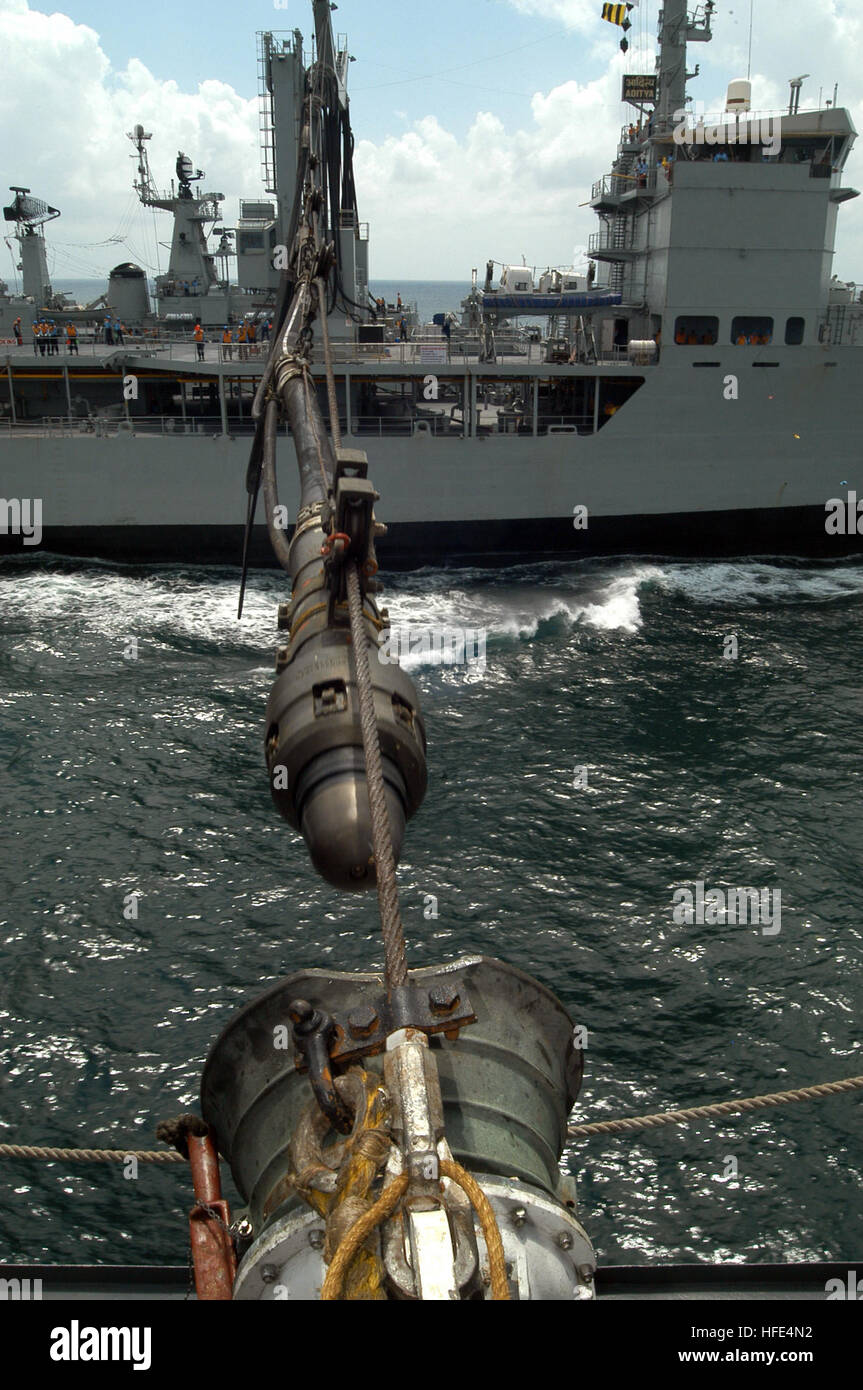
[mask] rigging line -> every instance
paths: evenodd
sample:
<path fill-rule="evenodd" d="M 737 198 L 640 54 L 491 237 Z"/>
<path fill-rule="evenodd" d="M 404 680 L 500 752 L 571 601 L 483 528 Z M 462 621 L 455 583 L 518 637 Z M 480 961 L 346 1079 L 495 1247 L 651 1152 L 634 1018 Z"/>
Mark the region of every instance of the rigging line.
<path fill-rule="evenodd" d="M 494 88 L 474 83 L 462 82 L 442 77 L 435 79 L 447 85 L 452 85 L 464 89 L 480 92 L 486 92 L 522 98 L 526 100 L 532 100 L 536 92 L 532 93 L 521 92 L 509 89 Z"/>
<path fill-rule="evenodd" d="M 19 289 L 17 263 L 11 244 L 8 238 L 4 238 L 5 243 L 9 251 L 13 267 L 13 275 L 15 290 L 15 295 L 19 294 Z"/>
<path fill-rule="evenodd" d="M 428 74 L 416 74 L 410 77 L 365 88 L 355 88 L 354 93 L 374 91 L 390 87 L 402 85 L 409 85 L 419 81 L 431 80 L 439 77 L 443 78 L 450 73 L 468 70 L 478 65 L 520 52 L 529 47 L 549 42 L 565 34 L 572 34 L 572 29 L 566 28 L 514 48 L 441 71 Z"/>
<path fill-rule="evenodd" d="M 751 65 L 752 47 L 754 16 L 754 0 L 750 0 L 750 19 L 749 34 L 748 55 L 747 80 L 751 79 Z"/>
<path fill-rule="evenodd" d="M 735 1114 L 746 1113 L 765 1108 L 794 1104 L 835 1096 L 863 1089 L 863 1075 L 783 1091 L 649 1114 L 583 1124 L 570 1123 L 567 1128 L 568 1139 L 587 1137 L 596 1134 L 632 1133 L 670 1125 L 684 1124 L 701 1119 L 718 1119 Z"/>

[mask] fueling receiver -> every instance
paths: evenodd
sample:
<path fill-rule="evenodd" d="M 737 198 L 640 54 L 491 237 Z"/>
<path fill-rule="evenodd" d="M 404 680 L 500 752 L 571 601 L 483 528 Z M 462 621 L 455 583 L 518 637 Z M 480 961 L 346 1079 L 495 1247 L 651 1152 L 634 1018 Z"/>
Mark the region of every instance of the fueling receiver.
<path fill-rule="evenodd" d="M 334 886 L 348 890 L 375 887 L 376 875 L 355 665 L 351 661 L 351 635 L 344 568 L 347 555 L 361 557 L 365 591 L 363 595 L 363 639 L 370 648 L 370 666 L 389 824 L 397 862 L 407 821 L 421 805 L 426 789 L 426 736 L 414 683 L 398 665 L 377 660 L 381 636 L 390 626 L 370 592 L 371 577 L 376 571 L 374 505 L 377 495 L 367 478 L 366 456 L 358 451 L 338 450 L 332 499 L 310 498 L 305 490 L 289 556 L 294 598 L 279 609 L 279 627 L 288 633 L 288 641 L 277 653 L 278 676 L 267 703 L 265 747 L 273 799 L 281 814 L 303 835 L 317 871 Z"/>

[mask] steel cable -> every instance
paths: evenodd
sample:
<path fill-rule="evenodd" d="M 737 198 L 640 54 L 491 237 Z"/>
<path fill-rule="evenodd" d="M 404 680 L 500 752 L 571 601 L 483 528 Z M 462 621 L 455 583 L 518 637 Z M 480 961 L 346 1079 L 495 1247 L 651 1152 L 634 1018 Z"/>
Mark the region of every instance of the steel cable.
<path fill-rule="evenodd" d="M 405 985 L 407 978 L 407 965 L 403 927 L 400 915 L 395 868 L 382 768 L 379 736 L 368 653 L 368 641 L 364 625 L 358 564 L 348 561 L 345 565 L 350 622 L 356 669 L 364 752 L 371 818 L 378 898 L 384 942 L 386 974 L 388 993 L 395 987 Z"/>
<path fill-rule="evenodd" d="M 785 1104 L 792 1104 L 863 1089 L 863 1075 L 777 1093 L 772 1093 L 700 1106 L 614 1120 L 569 1125 L 567 1129 L 568 1138 L 580 1138 L 600 1134 L 627 1133 L 670 1125 L 683 1124 L 699 1119 L 711 1119 L 738 1113 L 744 1113 Z"/>

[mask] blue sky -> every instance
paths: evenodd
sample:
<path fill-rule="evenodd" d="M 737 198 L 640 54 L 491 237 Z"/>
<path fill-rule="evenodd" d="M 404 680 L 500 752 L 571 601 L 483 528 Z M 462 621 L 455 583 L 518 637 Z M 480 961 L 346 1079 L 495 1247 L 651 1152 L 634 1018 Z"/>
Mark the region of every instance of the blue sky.
<path fill-rule="evenodd" d="M 401 118 L 409 122 L 432 112 L 445 114 L 455 128 L 465 129 L 480 105 L 490 105 L 506 120 L 525 120 L 534 91 L 563 83 L 582 69 L 579 38 L 561 21 L 519 11 L 504 0 L 342 0 L 332 17 L 335 32 L 347 34 L 356 63 L 352 65 L 351 86 L 355 124 L 369 139 L 381 139 Z M 258 0 L 251 3 L 211 0 L 205 5 L 152 0 L 134 13 L 147 21 L 130 24 L 128 8 L 103 0 L 70 0 L 59 7 L 71 18 L 96 30 L 115 69 L 123 68 L 132 56 L 141 60 L 156 78 L 176 80 L 188 88 L 216 76 L 249 98 L 256 95 L 255 32 L 264 29 L 313 31 L 310 0 L 290 0 L 286 9 Z M 602 26 L 611 49 L 617 36 L 610 26 Z"/>
<path fill-rule="evenodd" d="M 348 34 L 360 215 L 371 224 L 372 277 L 464 279 L 488 258 L 538 265 L 586 265 L 586 241 L 596 222 L 586 203 L 592 181 L 609 169 L 627 109 L 619 101 L 623 71 L 652 71 L 658 0 L 645 0 L 633 11 L 630 54 L 619 54 L 620 31 L 600 19 L 601 0 L 340 0 L 333 27 Z M 207 173 L 205 187 L 226 193 L 225 224 L 234 225 L 240 197 L 261 197 L 255 33 L 261 29 L 312 31 L 310 0 L 289 0 L 286 9 L 264 0 L 124 6 L 102 0 L 58 0 L 57 10 L 39 0 L 0 0 L 0 49 L 6 78 L 0 84 L 0 188 L 22 181 L 63 212 L 50 234 L 57 275 L 102 274 L 123 258 L 159 269 L 169 225 L 143 213 L 131 189 L 134 170 L 126 134 L 138 120 L 154 133 L 149 152 L 156 182 L 167 183 L 180 147 Z M 753 104 L 760 109 L 785 109 L 789 77 L 808 71 L 803 107 L 840 84 L 840 99 L 863 130 L 863 8 L 849 0 L 756 0 L 752 60 Z M 721 108 L 728 79 L 746 75 L 750 0 L 718 0 L 712 44 L 691 47 L 688 66 L 701 65 L 701 75 L 688 90 L 711 111 Z M 836 271 L 844 278 L 863 278 L 862 198 L 841 208 Z M 863 143 L 846 168 L 846 182 L 863 187 Z M 0 275 L 10 279 L 10 255 L 0 242 Z"/>

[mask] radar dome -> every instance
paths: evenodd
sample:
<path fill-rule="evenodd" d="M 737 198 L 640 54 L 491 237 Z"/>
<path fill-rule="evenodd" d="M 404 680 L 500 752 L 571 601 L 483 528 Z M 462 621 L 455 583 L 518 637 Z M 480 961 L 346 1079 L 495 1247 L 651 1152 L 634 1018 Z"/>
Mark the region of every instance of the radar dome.
<path fill-rule="evenodd" d="M 726 101 L 726 110 L 730 112 L 739 111 L 749 111 L 751 107 L 751 82 L 745 79 L 737 79 L 729 82 Z"/>

